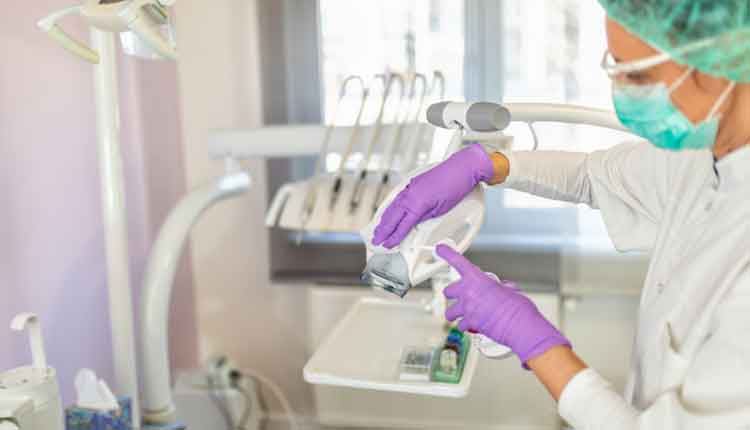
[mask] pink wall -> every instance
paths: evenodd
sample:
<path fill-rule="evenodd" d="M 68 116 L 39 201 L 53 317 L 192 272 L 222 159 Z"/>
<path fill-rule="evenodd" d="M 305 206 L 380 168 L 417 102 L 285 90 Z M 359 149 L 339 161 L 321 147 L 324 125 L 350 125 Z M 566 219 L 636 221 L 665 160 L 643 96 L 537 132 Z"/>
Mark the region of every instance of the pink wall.
<path fill-rule="evenodd" d="M 91 367 L 108 379 L 112 372 L 97 158 L 94 124 L 92 67 L 70 56 L 35 28 L 37 18 L 71 3 L 66 0 L 38 0 L 19 4 L 0 16 L 0 52 L 4 53 L 0 70 L 0 258 L 0 371 L 29 361 L 26 339 L 5 329 L 16 312 L 30 311 L 41 315 L 49 361 L 58 369 L 66 401 L 71 401 L 72 379 L 78 367 Z M 185 192 L 175 64 L 122 59 L 120 68 L 123 138 L 133 282 L 139 285 L 150 244 L 169 210 Z M 176 367 L 193 366 L 197 355 L 191 273 L 185 263 L 177 278 L 172 327 L 172 353 Z M 88 36 L 74 18 L 70 20 L 74 32 L 84 38 Z"/>

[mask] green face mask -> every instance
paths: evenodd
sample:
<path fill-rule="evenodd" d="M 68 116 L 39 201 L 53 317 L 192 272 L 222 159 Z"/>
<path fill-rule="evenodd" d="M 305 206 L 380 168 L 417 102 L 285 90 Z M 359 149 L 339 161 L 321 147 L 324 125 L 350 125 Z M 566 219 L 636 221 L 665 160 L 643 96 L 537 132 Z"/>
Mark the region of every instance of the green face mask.
<path fill-rule="evenodd" d="M 710 148 L 714 145 L 718 132 L 719 121 L 718 110 L 734 87 L 734 83 L 730 84 L 714 105 L 706 119 L 697 125 L 692 123 L 674 104 L 671 99 L 671 94 L 689 77 L 693 70 L 691 68 L 669 88 L 663 83 L 647 85 L 631 85 L 613 82 L 613 102 L 618 117 L 622 124 L 636 134 L 646 139 L 659 148 L 676 151 L 693 149 L 693 150 Z"/>

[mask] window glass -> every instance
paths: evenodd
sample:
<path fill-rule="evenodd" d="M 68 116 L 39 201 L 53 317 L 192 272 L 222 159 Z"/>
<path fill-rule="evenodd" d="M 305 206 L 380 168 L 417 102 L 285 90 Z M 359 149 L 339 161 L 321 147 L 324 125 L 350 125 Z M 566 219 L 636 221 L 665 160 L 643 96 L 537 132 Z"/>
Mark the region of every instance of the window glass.
<path fill-rule="evenodd" d="M 446 97 L 459 98 L 463 96 L 464 18 L 463 2 L 455 0 L 381 0 L 375 1 L 319 0 L 321 17 L 321 60 L 323 75 L 323 97 L 324 117 L 328 123 L 332 121 L 341 83 L 348 75 L 360 75 L 368 80 L 376 74 L 392 72 L 407 74 L 418 72 L 429 76 L 437 69 L 445 75 L 447 84 Z M 337 125 L 351 122 L 356 116 L 359 94 L 353 90 L 345 99 L 336 115 Z"/>
<path fill-rule="evenodd" d="M 504 2 L 502 11 L 504 34 L 502 51 L 504 55 L 504 102 L 544 102 L 577 104 L 611 110 L 611 81 L 598 67 L 602 52 L 606 46 L 603 9 L 586 0 L 564 0 L 552 2 L 541 0 L 529 0 L 521 2 Z M 601 128 L 558 124 L 536 124 L 535 130 L 539 138 L 540 149 L 590 152 L 599 149 L 605 149 L 626 139 L 623 134 Z M 503 200 L 505 207 L 517 208 L 564 207 L 568 204 L 548 200 L 507 189 Z M 514 124 L 510 130 L 516 138 L 515 149 L 532 148 L 533 140 L 527 126 L 522 124 Z"/>

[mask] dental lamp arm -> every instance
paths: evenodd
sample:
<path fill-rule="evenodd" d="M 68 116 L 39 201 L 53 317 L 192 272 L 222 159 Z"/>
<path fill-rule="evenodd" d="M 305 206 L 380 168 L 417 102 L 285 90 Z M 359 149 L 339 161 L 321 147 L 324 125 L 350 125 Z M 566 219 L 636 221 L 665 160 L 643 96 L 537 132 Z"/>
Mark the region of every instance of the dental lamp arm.
<path fill-rule="evenodd" d="M 170 303 L 174 277 L 182 250 L 192 227 L 204 212 L 218 202 L 240 195 L 251 187 L 251 179 L 248 173 L 239 171 L 227 174 L 213 182 L 194 191 L 182 199 L 171 213 L 160 231 L 150 255 L 144 279 L 142 302 L 141 349 L 143 356 L 143 397 L 144 419 L 147 423 L 167 424 L 175 421 L 175 408 L 171 394 L 170 373 L 168 349 L 168 327 Z"/>

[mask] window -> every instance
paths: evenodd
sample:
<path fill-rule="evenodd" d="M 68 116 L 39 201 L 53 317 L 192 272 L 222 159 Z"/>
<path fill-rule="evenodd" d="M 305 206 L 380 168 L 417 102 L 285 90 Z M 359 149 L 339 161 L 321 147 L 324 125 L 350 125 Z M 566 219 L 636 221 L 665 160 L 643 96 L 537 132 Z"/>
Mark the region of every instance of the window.
<path fill-rule="evenodd" d="M 534 0 L 522 2 L 503 2 L 503 23 L 507 36 L 504 40 L 504 72 L 505 88 L 504 101 L 509 102 L 552 102 L 569 103 L 611 109 L 610 80 L 597 68 L 600 57 L 606 45 L 603 10 L 584 0 L 566 0 L 555 2 Z M 615 132 L 589 127 L 578 127 L 555 124 L 544 124 L 536 127 L 543 149 L 556 149 L 576 151 L 590 151 L 607 148 L 622 140 L 623 136 Z M 555 207 L 561 204 L 508 190 L 505 201 L 507 207 Z M 531 147 L 531 136 L 524 126 L 516 126 L 513 130 L 519 141 L 518 147 Z M 529 26 L 534 21 L 537 25 Z"/>
<path fill-rule="evenodd" d="M 320 0 L 320 42 L 324 119 L 331 122 L 341 83 L 347 76 L 356 75 L 368 78 L 380 73 L 392 72 L 405 74 L 422 73 L 429 75 L 438 69 L 446 76 L 447 88 L 446 97 L 457 98 L 463 97 L 463 61 L 464 53 L 463 2 L 454 0 L 380 0 L 374 1 Z M 350 94 L 342 105 L 343 112 L 336 114 L 344 123 L 355 116 L 358 94 Z"/>
<path fill-rule="evenodd" d="M 553 2 L 538 0 L 520 2 L 508 1 L 502 3 L 502 73 L 504 102 L 552 102 L 578 104 L 611 110 L 610 79 L 597 68 L 600 57 L 606 45 L 603 9 L 585 0 L 564 0 Z M 548 200 L 511 190 L 495 191 L 495 199 L 502 202 L 504 214 L 489 214 L 487 218 L 510 219 L 524 218 L 531 215 L 528 209 L 546 211 L 550 216 L 571 221 L 563 224 L 550 225 L 543 218 L 533 225 L 517 225 L 515 231 L 525 235 L 541 237 L 547 234 L 554 236 L 605 237 L 604 226 L 598 214 L 585 207 L 574 208 L 569 204 Z M 533 127 L 539 137 L 540 149 L 583 151 L 588 152 L 609 147 L 625 139 L 625 135 L 600 128 L 557 124 L 537 124 Z M 515 138 L 515 149 L 530 148 L 533 144 L 532 136 L 526 125 L 514 123 L 509 131 Z M 484 233 L 497 236 L 513 235 L 507 230 L 498 225 L 493 228 L 486 228 Z M 571 210 L 575 211 L 573 218 L 565 215 Z"/>

